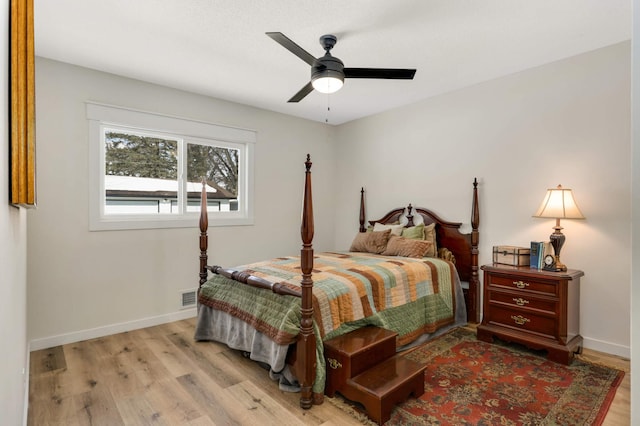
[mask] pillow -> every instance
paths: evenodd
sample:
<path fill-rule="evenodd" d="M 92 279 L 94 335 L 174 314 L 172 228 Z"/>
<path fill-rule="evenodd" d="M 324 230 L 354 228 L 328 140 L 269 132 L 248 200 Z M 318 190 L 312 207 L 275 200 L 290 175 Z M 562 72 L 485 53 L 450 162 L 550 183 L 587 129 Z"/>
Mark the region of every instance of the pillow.
<path fill-rule="evenodd" d="M 411 239 L 399 236 L 391 235 L 386 248 L 382 255 L 389 256 L 399 256 L 417 258 L 425 257 L 425 255 L 431 246 L 431 242 L 425 240 Z"/>
<path fill-rule="evenodd" d="M 400 236 L 404 227 L 403 225 L 399 224 L 392 224 L 394 225 L 389 224 L 389 225 L 376 222 L 374 225 L 373 230 L 374 232 L 378 232 L 390 229 L 392 235 Z"/>
<path fill-rule="evenodd" d="M 424 227 L 424 240 L 431 242 L 431 246 L 426 255 L 424 256 L 431 257 L 437 257 L 437 252 L 438 250 L 436 240 L 435 222 L 431 224 Z"/>
<path fill-rule="evenodd" d="M 374 226 L 370 225 L 369 224 L 366 228 L 366 232 L 370 232 L 374 231 Z M 388 225 L 398 225 L 400 224 L 399 221 L 395 221 L 393 222 L 386 224 Z M 381 223 L 379 223 L 379 225 L 384 225 Z M 378 223 L 377 221 L 376 224 Z M 381 229 L 384 230 L 386 229 Z"/>
<path fill-rule="evenodd" d="M 424 238 L 424 224 L 420 224 L 415 226 L 404 228 L 402 231 L 401 236 L 406 238 L 413 239 L 423 240 Z"/>
<path fill-rule="evenodd" d="M 437 248 L 435 226 L 435 222 L 426 226 L 422 223 L 418 225 L 412 227 L 404 228 L 402 232 L 401 236 L 412 239 L 422 239 L 431 242 L 431 247 L 427 251 L 425 256 L 430 257 L 437 257 Z"/>
<path fill-rule="evenodd" d="M 358 233 L 354 239 L 349 250 L 351 252 L 362 252 L 380 254 L 385 250 L 391 231 L 389 228 L 388 230 L 377 232 L 370 232 Z"/>

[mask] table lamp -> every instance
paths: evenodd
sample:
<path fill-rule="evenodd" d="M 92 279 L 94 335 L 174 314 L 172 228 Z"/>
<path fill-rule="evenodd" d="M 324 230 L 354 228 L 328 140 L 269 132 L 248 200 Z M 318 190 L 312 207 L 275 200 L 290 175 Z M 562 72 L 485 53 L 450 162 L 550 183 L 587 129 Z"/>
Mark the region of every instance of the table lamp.
<path fill-rule="evenodd" d="M 533 216 L 541 218 L 556 218 L 555 230 L 550 236 L 550 242 L 554 249 L 555 261 L 555 271 L 566 271 L 567 267 L 560 261 L 560 252 L 565 240 L 565 235 L 560 231 L 563 229 L 560 225 L 560 219 L 583 219 L 585 218 L 578 207 L 574 199 L 573 194 L 571 189 L 562 188 L 560 184 L 554 189 L 548 189 L 543 201 L 537 211 Z"/>

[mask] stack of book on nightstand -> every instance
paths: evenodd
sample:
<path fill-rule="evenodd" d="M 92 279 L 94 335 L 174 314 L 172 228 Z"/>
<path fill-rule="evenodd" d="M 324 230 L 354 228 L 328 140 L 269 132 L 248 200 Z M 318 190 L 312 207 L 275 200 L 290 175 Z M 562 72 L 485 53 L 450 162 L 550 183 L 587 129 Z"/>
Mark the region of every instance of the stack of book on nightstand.
<path fill-rule="evenodd" d="M 553 248 L 550 242 L 540 242 L 532 241 L 530 247 L 530 268 L 539 269 L 543 269 L 543 265 L 544 257 L 548 254 L 553 254 Z"/>

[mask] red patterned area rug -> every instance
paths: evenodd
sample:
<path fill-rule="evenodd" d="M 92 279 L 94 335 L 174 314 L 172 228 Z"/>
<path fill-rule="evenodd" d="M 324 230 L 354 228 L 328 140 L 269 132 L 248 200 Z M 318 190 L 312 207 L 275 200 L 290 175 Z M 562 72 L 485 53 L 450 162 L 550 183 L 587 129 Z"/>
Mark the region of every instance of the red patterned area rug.
<path fill-rule="evenodd" d="M 405 354 L 407 358 L 428 365 L 425 374 L 425 393 L 418 399 L 412 398 L 395 408 L 386 426 L 397 425 L 601 425 L 625 372 L 575 359 L 569 367 L 546 360 L 543 352 L 530 351 L 520 346 L 503 343 L 491 344 L 476 340 L 474 331 L 458 328 Z M 339 398 L 326 398 L 341 407 Z M 370 422 L 360 417 L 365 424 Z"/>

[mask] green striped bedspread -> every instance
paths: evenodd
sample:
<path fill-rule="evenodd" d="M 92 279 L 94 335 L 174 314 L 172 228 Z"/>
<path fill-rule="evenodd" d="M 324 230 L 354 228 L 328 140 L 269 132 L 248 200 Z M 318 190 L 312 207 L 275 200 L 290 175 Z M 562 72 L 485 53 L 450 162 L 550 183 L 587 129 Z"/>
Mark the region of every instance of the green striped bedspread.
<path fill-rule="evenodd" d="M 322 341 L 345 333 L 366 325 L 374 325 L 398 332 L 397 346 L 404 346 L 425 333 L 433 333 L 440 328 L 454 323 L 456 304 L 464 302 L 456 300 L 454 286 L 458 281 L 454 265 L 447 261 L 435 258 L 416 259 L 401 257 L 388 257 L 363 253 L 341 253 L 327 252 L 314 255 L 313 282 L 314 328 L 319 335 L 317 353 L 322 358 Z M 243 320 L 278 343 L 284 345 L 294 342 L 300 327 L 300 297 L 276 295 L 269 290 L 259 289 L 235 282 L 222 276 L 216 275 L 203 285 L 199 294 L 199 303 L 224 312 Z M 301 279 L 300 257 L 284 257 L 234 268 L 245 271 L 273 282 L 282 282 L 289 286 L 299 287 Z M 315 392 L 318 387 L 322 391 L 324 384 L 324 373 L 318 373 L 322 383 L 314 387 Z"/>

